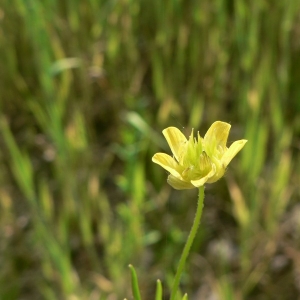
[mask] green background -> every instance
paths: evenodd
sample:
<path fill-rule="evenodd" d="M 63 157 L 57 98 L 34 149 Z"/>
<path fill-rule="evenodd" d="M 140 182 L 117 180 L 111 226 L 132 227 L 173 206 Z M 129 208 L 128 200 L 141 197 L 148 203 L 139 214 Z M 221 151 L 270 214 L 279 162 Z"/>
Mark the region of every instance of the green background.
<path fill-rule="evenodd" d="M 260 300 L 269 299 L 290 300 L 300 293 L 300 207 L 299 203 L 300 133 L 300 0 L 294 0 L 231 0 L 139 0 L 44 0 L 0 0 L 0 288 L 0 299 L 89 299 L 131 299 L 129 263 L 134 265 L 138 273 L 143 299 L 154 299 L 155 281 L 161 278 L 167 300 L 174 273 L 196 209 L 197 190 L 175 191 L 166 183 L 167 172 L 150 161 L 153 154 L 160 151 L 171 153 L 160 131 L 169 126 L 176 126 L 188 136 L 193 128 L 203 136 L 211 124 L 218 119 L 232 124 L 229 143 L 244 138 L 250 141 L 230 164 L 224 178 L 206 187 L 205 206 L 201 225 L 182 280 L 182 292 L 188 292 L 190 299 L 247 299 Z"/>

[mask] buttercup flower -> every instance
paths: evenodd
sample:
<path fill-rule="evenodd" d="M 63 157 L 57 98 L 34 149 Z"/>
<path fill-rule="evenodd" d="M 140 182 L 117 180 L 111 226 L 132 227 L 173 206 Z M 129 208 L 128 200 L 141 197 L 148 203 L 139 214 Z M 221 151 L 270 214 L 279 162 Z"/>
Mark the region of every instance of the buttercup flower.
<path fill-rule="evenodd" d="M 203 138 L 197 132 L 197 138 L 194 138 L 194 134 L 193 130 L 188 140 L 180 130 L 175 127 L 168 127 L 162 131 L 171 149 L 173 157 L 164 153 L 156 153 L 151 160 L 162 167 L 170 173 L 167 181 L 174 189 L 189 189 L 202 186 L 206 183 L 212 183 L 220 179 L 224 174 L 227 166 L 234 157 L 246 144 L 247 140 L 241 140 L 235 141 L 228 149 L 226 145 L 231 125 L 220 121 L 216 121 L 211 126 Z"/>

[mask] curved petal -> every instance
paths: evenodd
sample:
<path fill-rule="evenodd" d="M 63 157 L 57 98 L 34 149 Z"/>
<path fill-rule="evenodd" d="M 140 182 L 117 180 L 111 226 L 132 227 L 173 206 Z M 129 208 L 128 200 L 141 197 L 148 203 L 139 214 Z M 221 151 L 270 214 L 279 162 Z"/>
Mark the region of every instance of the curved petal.
<path fill-rule="evenodd" d="M 205 176 L 199 179 L 195 180 L 191 180 L 191 182 L 195 187 L 199 187 L 204 185 L 209 179 L 210 177 L 214 176 L 215 172 L 216 172 L 216 168 L 214 164 L 213 163 L 211 171 Z"/>
<path fill-rule="evenodd" d="M 172 175 L 169 175 L 167 180 L 168 184 L 169 184 L 175 189 L 179 190 L 186 189 L 190 189 L 195 188 L 195 186 L 189 182 L 184 181 Z"/>
<path fill-rule="evenodd" d="M 170 147 L 173 154 L 178 162 L 180 161 L 180 157 L 182 156 L 182 147 L 187 141 L 186 137 L 183 134 L 178 128 L 174 127 L 169 127 L 163 130 L 163 134 L 165 137 Z"/>
<path fill-rule="evenodd" d="M 204 174 L 209 171 L 211 170 L 212 165 L 211 160 L 205 151 L 203 151 L 199 158 L 199 165 L 200 171 L 204 173 Z"/>
<path fill-rule="evenodd" d="M 219 180 L 224 175 L 226 168 L 225 168 L 221 166 L 222 167 L 218 166 L 220 167 L 216 167 L 216 171 L 214 175 L 209 178 L 208 177 L 207 183 L 213 183 Z"/>
<path fill-rule="evenodd" d="M 204 137 L 204 141 L 206 145 L 210 145 L 211 144 L 215 146 L 221 146 L 222 148 L 226 147 L 226 145 L 229 133 L 231 126 L 229 123 L 219 121 L 215 121 L 211 126 L 206 133 Z"/>
<path fill-rule="evenodd" d="M 177 171 L 178 167 L 178 163 L 176 162 L 174 158 L 173 158 L 167 154 L 163 153 L 157 153 L 152 157 L 152 161 L 162 167 L 173 175 L 179 177 L 181 177 L 180 173 Z"/>
<path fill-rule="evenodd" d="M 239 141 L 235 141 L 224 154 L 222 158 L 220 159 L 223 165 L 225 169 L 231 161 L 235 156 L 244 146 L 247 142 L 247 140 L 237 140 Z"/>

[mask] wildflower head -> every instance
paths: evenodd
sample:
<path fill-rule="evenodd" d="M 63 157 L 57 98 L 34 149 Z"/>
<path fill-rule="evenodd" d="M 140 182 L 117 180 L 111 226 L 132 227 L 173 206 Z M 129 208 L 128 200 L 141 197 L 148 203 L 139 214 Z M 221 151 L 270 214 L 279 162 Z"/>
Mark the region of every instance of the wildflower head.
<path fill-rule="evenodd" d="M 162 131 L 171 149 L 173 156 L 163 153 L 157 153 L 153 156 L 152 161 L 158 164 L 170 173 L 168 177 L 168 182 L 174 189 L 189 189 L 202 186 L 206 183 L 212 183 L 218 180 L 224 175 L 226 168 L 235 155 L 243 148 L 247 140 L 241 140 L 235 141 L 228 149 L 226 145 L 231 125 L 220 121 L 216 121 L 211 125 L 203 139 L 200 135 L 198 131 L 195 137 L 193 129 L 188 140 L 180 130 L 175 127 L 168 127 Z"/>

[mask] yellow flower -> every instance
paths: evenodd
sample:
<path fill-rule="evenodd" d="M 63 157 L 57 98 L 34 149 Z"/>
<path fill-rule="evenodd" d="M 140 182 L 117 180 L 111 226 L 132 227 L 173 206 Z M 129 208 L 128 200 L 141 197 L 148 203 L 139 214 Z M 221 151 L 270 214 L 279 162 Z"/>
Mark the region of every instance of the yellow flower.
<path fill-rule="evenodd" d="M 174 189 L 189 189 L 202 186 L 206 183 L 212 183 L 218 180 L 224 175 L 226 168 L 235 155 L 243 148 L 248 140 L 240 140 L 236 141 L 227 149 L 226 144 L 231 125 L 220 121 L 216 121 L 211 126 L 203 138 L 197 132 L 197 140 L 194 136 L 193 130 L 188 140 L 180 130 L 175 127 L 168 127 L 162 131 L 171 149 L 173 157 L 163 153 L 156 153 L 151 160 L 161 166 L 171 174 L 168 177 L 168 182 Z"/>

